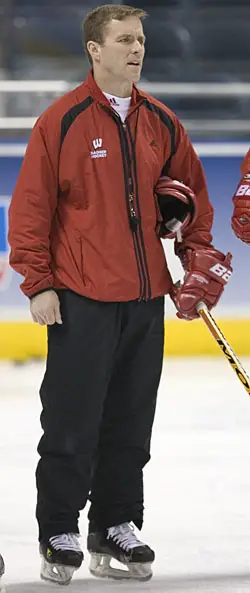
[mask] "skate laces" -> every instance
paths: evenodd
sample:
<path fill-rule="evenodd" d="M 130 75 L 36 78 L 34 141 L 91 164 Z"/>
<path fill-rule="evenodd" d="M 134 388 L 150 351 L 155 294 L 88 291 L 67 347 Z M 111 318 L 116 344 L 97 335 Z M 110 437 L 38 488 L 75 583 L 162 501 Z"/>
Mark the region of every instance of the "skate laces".
<path fill-rule="evenodd" d="M 52 545 L 55 550 L 65 550 L 70 551 L 81 552 L 81 548 L 78 540 L 79 536 L 77 534 L 71 533 L 67 533 L 69 534 L 61 534 L 57 536 L 54 536 L 49 539 L 50 544 Z"/>
<path fill-rule="evenodd" d="M 112 539 L 116 543 L 123 549 L 126 551 L 128 551 L 133 548 L 144 545 L 141 541 L 139 541 L 135 534 L 132 526 L 128 523 L 124 523 L 119 525 L 108 528 L 107 539 Z"/>

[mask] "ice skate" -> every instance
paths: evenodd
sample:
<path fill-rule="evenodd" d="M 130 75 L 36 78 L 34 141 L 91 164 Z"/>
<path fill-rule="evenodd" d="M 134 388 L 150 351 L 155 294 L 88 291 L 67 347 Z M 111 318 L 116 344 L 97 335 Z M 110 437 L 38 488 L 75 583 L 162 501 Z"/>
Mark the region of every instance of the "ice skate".
<path fill-rule="evenodd" d="M 89 567 L 91 574 L 97 577 L 118 579 L 126 579 L 142 581 L 149 580 L 152 576 L 152 571 L 151 566 L 155 557 L 154 551 L 148 546 L 139 540 L 136 536 L 132 527 L 129 523 L 124 523 L 107 529 L 102 532 L 92 532 L 90 527 L 87 544 L 88 550 L 91 556 L 90 566 Z M 126 569 L 119 569 L 111 567 L 110 562 L 114 559 L 126 566 Z"/>
<path fill-rule="evenodd" d="M 69 533 L 71 534 L 63 534 L 52 537 L 47 541 L 41 541 L 40 546 L 40 553 L 42 558 L 41 573 L 40 572 L 41 579 L 58 583 L 62 585 L 67 585 L 71 581 L 74 571 L 78 569 L 81 565 L 83 560 L 83 556 L 78 539 L 78 535 Z"/>
<path fill-rule="evenodd" d="M 0 555 L 0 593 L 5 593 L 5 591 L 3 587 L 2 581 L 2 577 L 5 571 L 5 567 L 3 558 L 1 554 Z"/>

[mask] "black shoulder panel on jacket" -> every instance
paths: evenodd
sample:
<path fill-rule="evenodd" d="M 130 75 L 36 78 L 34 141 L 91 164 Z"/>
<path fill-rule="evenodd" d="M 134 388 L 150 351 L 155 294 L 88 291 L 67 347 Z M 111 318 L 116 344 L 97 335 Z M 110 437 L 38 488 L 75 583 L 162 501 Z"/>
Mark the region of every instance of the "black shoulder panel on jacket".
<path fill-rule="evenodd" d="M 175 153 L 175 126 L 173 121 L 169 115 L 162 109 L 158 106 L 153 103 L 152 103 L 147 99 L 144 100 L 144 105 L 152 112 L 158 115 L 159 116 L 161 120 L 168 129 L 170 134 L 171 140 L 171 155 L 167 162 L 165 164 L 162 170 L 161 175 L 167 175 L 170 165 L 172 157 Z"/>
<path fill-rule="evenodd" d="M 89 96 L 82 102 L 70 108 L 68 112 L 65 113 L 62 119 L 61 124 L 60 150 L 61 150 L 63 142 L 70 127 L 77 117 L 91 105 L 93 101 L 93 97 Z"/>

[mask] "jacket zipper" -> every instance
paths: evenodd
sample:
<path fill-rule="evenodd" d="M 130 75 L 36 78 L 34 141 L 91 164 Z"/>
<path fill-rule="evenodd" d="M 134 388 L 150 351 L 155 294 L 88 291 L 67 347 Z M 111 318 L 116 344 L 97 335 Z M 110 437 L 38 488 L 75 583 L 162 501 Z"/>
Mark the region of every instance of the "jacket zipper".
<path fill-rule="evenodd" d="M 125 123 L 121 123 L 119 118 L 117 120 L 118 127 L 120 134 L 120 138 L 124 170 L 126 194 L 126 200 L 128 204 L 128 211 L 130 226 L 133 236 L 134 245 L 140 281 L 140 295 L 139 300 L 148 300 L 149 296 L 147 282 L 147 261 L 145 266 L 145 261 L 141 241 L 141 235 L 139 231 L 141 227 L 141 221 L 138 215 L 135 198 L 134 187 L 131 167 L 129 147 L 127 135 L 127 127 Z"/>
<path fill-rule="evenodd" d="M 138 240 L 139 241 L 142 255 L 142 263 L 144 268 L 145 276 L 145 286 L 146 300 L 151 299 L 151 285 L 149 273 L 145 246 L 142 228 L 142 226 L 140 223 L 137 228 Z M 129 124 L 128 122 L 124 130 L 128 129 L 128 135 L 130 140 L 132 155 L 132 165 L 134 174 L 135 186 L 135 192 L 133 192 L 134 200 L 138 214 L 139 221 L 141 219 L 141 215 L 139 198 L 138 183 L 136 164 L 135 144 L 134 144 Z M 126 136 L 127 144 L 128 140 Z M 128 155 L 129 153 L 129 147 L 128 149 Z"/>
<path fill-rule="evenodd" d="M 148 300 L 151 296 L 151 288 L 147 262 L 146 253 L 139 212 L 139 200 L 135 198 L 133 178 L 131 167 L 129 145 L 127 134 L 127 129 L 126 122 L 122 123 L 120 117 L 108 108 L 103 105 L 104 109 L 108 112 L 117 124 L 119 134 L 121 149 L 124 173 L 125 193 L 129 223 L 132 234 L 136 258 L 140 283 L 140 292 L 139 301 Z M 132 158 L 135 161 L 135 154 L 133 153 Z M 134 163 L 134 169 L 136 172 L 135 162 Z M 137 188 L 137 195 L 138 193 L 138 186 Z"/>
<path fill-rule="evenodd" d="M 134 203 L 133 185 L 133 181 L 131 176 L 129 155 L 127 155 L 126 144 L 126 133 L 120 120 L 115 116 L 115 120 L 117 124 L 119 133 L 124 172 L 125 194 L 130 229 L 131 229 L 136 257 L 138 272 L 140 283 L 140 290 L 139 301 L 143 300 L 145 297 L 145 278 L 142 265 L 141 258 L 140 248 L 138 244 L 138 237 L 136 231 L 138 226 L 140 222 L 137 216 Z"/>
<path fill-rule="evenodd" d="M 135 241 L 137 251 L 138 255 L 138 262 L 140 265 L 140 269 L 143 281 L 141 300 L 149 300 L 151 291 L 148 269 L 144 242 L 141 223 L 141 218 L 139 208 L 139 202 L 136 195 L 138 192 L 134 190 L 133 175 L 131 161 L 133 161 L 133 165 L 135 169 L 135 156 L 132 152 L 132 160 L 130 156 L 129 143 L 127 133 L 128 128 L 125 122 L 122 124 L 124 139 L 125 153 L 125 157 L 127 161 L 129 169 L 129 193 L 130 209 L 131 217 L 136 216 L 137 223 L 134 229 Z"/>

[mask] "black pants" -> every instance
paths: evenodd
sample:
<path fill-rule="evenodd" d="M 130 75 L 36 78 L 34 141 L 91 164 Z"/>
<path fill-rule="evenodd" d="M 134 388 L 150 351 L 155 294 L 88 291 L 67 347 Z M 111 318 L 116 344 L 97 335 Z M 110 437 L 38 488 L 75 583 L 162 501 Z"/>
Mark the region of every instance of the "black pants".
<path fill-rule="evenodd" d="M 60 292 L 61 309 L 63 324 L 50 326 L 48 330 L 48 353 L 46 370 L 40 392 L 42 404 L 41 424 L 44 432 L 38 447 L 40 457 L 36 474 L 38 495 L 37 506 L 37 516 L 40 540 L 65 532 L 78 532 L 79 511 L 85 507 L 87 500 L 91 500 L 89 519 L 102 528 L 132 520 L 140 529 L 143 521 L 143 467 L 149 460 L 150 442 L 158 388 L 162 367 L 164 332 L 164 297 L 159 297 L 148 302 L 106 303 L 90 300 L 66 290 Z"/>

